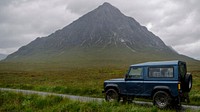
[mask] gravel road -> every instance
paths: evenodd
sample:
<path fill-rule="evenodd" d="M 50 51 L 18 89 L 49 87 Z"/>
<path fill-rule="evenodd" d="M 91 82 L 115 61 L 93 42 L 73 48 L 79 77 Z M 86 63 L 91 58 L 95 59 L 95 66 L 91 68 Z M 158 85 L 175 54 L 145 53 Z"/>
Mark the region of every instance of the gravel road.
<path fill-rule="evenodd" d="M 28 94 L 36 94 L 44 96 L 52 95 L 55 96 L 60 96 L 64 98 L 68 98 L 72 100 L 75 100 L 83 102 L 84 102 L 96 101 L 101 102 L 105 100 L 102 98 L 96 98 L 81 96 L 70 95 L 64 94 L 60 94 L 48 92 L 42 92 L 30 90 L 13 89 L 7 88 L 0 88 L 0 91 L 7 91 L 19 93 Z M 184 105 L 182 105 L 183 110 L 186 109 L 190 108 L 191 109 L 196 110 L 200 110 L 200 106 Z M 154 105 L 150 102 L 136 101 L 133 101 L 133 103 L 143 105 Z"/>
<path fill-rule="evenodd" d="M 102 102 L 104 100 L 101 98 L 96 98 L 81 96 L 70 95 L 64 94 L 60 94 L 48 92 L 43 92 L 30 90 L 26 90 L 16 89 L 4 88 L 0 88 L 0 91 L 7 91 L 19 93 L 28 94 L 36 94 L 44 96 L 52 95 L 55 96 L 60 96 L 64 98 L 68 98 L 72 100 L 75 100 L 83 102 L 96 101 Z"/>

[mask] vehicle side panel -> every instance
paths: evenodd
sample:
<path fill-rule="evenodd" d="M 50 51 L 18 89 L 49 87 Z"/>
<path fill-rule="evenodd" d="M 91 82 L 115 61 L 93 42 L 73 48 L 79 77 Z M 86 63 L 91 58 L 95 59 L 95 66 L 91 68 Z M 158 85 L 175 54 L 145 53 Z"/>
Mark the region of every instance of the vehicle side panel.
<path fill-rule="evenodd" d="M 151 96 L 152 92 L 155 88 L 159 87 L 159 89 L 168 89 L 172 96 L 178 96 L 178 74 L 177 76 L 178 72 L 178 68 L 177 66 L 173 66 L 174 71 L 173 76 L 174 77 L 166 78 L 167 77 L 163 78 L 159 78 L 159 77 L 154 78 L 147 76 L 149 75 L 148 71 L 149 73 L 149 67 L 145 67 L 144 73 L 143 77 L 144 75 L 144 90 L 145 90 L 143 94 L 145 96 Z M 165 67 L 164 65 L 163 67 Z M 168 67 L 167 65 L 166 67 Z"/>
<path fill-rule="evenodd" d="M 165 90 L 169 91 L 171 95 L 175 97 L 176 96 L 178 96 L 178 81 L 144 81 L 144 90 L 145 90 L 143 94 L 141 95 L 146 96 L 151 96 L 153 91 L 155 90 L 153 89 L 160 90 Z"/>

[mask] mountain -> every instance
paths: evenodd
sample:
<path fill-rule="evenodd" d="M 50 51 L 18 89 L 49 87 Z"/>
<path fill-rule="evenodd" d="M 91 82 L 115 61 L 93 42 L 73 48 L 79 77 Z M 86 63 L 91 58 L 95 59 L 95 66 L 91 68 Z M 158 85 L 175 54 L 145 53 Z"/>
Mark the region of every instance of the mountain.
<path fill-rule="evenodd" d="M 135 19 L 127 16 L 121 13 L 120 10 L 108 3 L 104 3 L 104 4 L 100 6 L 92 11 L 84 15 L 78 19 L 62 29 L 58 30 L 46 37 L 39 37 L 27 45 L 22 47 L 17 51 L 7 57 L 4 61 L 13 61 L 52 62 L 82 63 L 80 62 L 84 63 L 95 62 L 95 63 L 130 62 L 142 60 L 142 61 L 149 60 L 162 60 L 171 59 L 194 60 L 188 57 L 180 55 L 176 52 L 167 46 L 165 44 L 160 38 L 148 30 L 145 26 L 141 26 Z"/>
<path fill-rule="evenodd" d="M 5 59 L 7 55 L 3 54 L 0 54 L 0 60 L 1 60 Z"/>
<path fill-rule="evenodd" d="M 170 49 L 176 53 L 178 53 L 172 46 L 168 46 Z"/>

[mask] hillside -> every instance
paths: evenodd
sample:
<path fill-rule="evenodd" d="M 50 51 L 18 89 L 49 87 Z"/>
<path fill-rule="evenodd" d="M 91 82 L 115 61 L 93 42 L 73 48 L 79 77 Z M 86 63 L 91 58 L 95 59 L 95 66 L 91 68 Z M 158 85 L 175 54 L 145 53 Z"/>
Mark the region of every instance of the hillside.
<path fill-rule="evenodd" d="M 0 54 L 0 60 L 1 60 L 5 59 L 7 55 L 3 54 Z"/>
<path fill-rule="evenodd" d="M 19 50 L 14 53 L 9 55 L 4 61 L 9 62 L 35 62 L 33 63 L 42 62 L 47 62 L 75 64 L 109 64 L 107 63 L 116 64 L 120 64 L 125 63 L 127 64 L 135 62 L 140 62 L 152 60 L 175 60 L 175 59 L 187 61 L 196 61 L 191 58 L 179 54 L 167 46 L 165 44 L 160 38 L 148 30 L 145 26 L 141 26 L 134 18 L 126 16 L 120 12 L 120 10 L 108 3 L 104 3 L 104 4 L 84 15 L 78 19 L 62 29 L 58 30 L 46 37 L 40 37 L 25 46 L 21 47 Z"/>

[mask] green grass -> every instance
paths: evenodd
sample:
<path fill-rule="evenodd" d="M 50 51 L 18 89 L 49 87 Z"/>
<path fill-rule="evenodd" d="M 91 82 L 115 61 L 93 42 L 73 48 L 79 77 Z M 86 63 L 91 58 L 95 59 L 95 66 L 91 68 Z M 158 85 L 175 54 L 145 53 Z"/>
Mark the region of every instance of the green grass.
<path fill-rule="evenodd" d="M 85 65 L 75 66 L 71 66 L 66 63 L 0 63 L 0 87 L 13 88 L 17 88 L 30 90 L 34 90 L 51 92 L 69 94 L 86 96 L 99 97 L 104 97 L 101 92 L 103 88 L 103 82 L 108 79 L 115 78 L 119 78 L 123 77 L 126 72 L 129 65 L 125 64 L 119 64 L 122 66 L 112 64 L 104 65 L 100 65 L 96 64 L 89 66 Z M 194 63 L 190 63 L 189 70 L 193 75 L 193 87 L 191 93 L 190 91 L 191 104 L 200 105 L 200 71 L 196 67 L 198 66 L 190 66 Z"/>
<path fill-rule="evenodd" d="M 101 92 L 103 88 L 103 84 L 104 80 L 112 78 L 121 77 L 123 77 L 123 75 L 126 71 L 127 70 L 116 68 L 112 69 L 114 68 L 108 67 L 109 68 L 103 67 L 105 68 L 74 68 L 58 70 L 57 72 L 57 68 L 46 70 L 46 68 L 42 71 L 37 70 L 31 71 L 11 71 L 13 70 L 7 71 L 0 71 L 0 87 L 16 88 L 25 89 L 26 89 L 55 92 L 59 93 L 63 93 L 79 95 L 85 95 L 90 96 L 103 97 L 102 93 Z"/>
<path fill-rule="evenodd" d="M 149 106 L 145 106 L 134 104 L 125 104 L 114 102 L 115 103 L 101 102 L 94 102 L 96 101 L 90 102 L 85 102 L 73 101 L 69 99 L 56 96 L 48 96 L 28 95 L 24 95 L 19 93 L 5 92 L 1 92 L 0 90 L 0 111 L 3 112 L 13 112 L 20 111 L 33 112 L 37 111 L 42 112 L 170 112 L 177 111 L 173 109 L 161 110 L 156 107 Z M 195 110 L 184 110 L 187 112 L 193 111 Z"/>
<path fill-rule="evenodd" d="M 190 93 L 190 96 L 191 104 L 198 105 L 200 105 L 200 80 L 199 82 L 200 78 L 200 72 L 192 72 L 193 76 L 193 85 L 192 89 Z"/>

